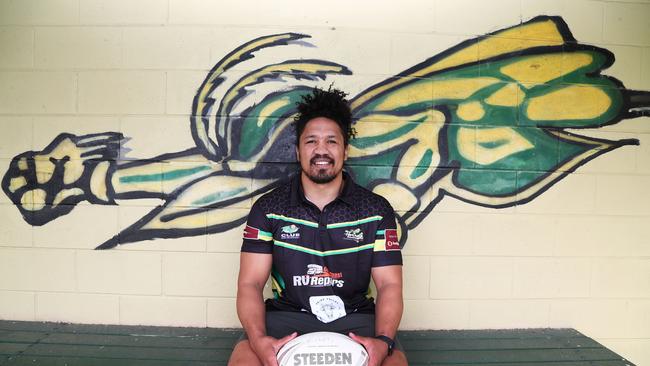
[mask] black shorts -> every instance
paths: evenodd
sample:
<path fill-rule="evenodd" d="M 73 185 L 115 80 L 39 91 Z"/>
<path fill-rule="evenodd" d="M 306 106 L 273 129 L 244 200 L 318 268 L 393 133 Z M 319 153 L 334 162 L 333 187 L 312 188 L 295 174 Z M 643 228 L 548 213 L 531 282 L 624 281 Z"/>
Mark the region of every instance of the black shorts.
<path fill-rule="evenodd" d="M 308 333 L 323 331 L 334 332 L 346 335 L 350 332 L 367 337 L 375 337 L 375 315 L 364 313 L 352 313 L 329 323 L 323 323 L 310 313 L 304 312 L 278 311 L 266 311 L 266 331 L 268 335 L 278 339 L 288 335 L 295 331 L 300 335 Z M 395 341 L 395 349 L 399 350 L 403 352 L 403 348 L 396 336 Z M 238 341 L 247 339 L 245 332 Z"/>

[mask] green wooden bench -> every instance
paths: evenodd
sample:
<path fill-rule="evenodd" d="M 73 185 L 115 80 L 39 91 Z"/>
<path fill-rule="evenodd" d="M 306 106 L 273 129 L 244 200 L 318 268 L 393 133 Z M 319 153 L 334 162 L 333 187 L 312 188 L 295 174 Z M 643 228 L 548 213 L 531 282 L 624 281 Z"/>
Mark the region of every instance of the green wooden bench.
<path fill-rule="evenodd" d="M 221 329 L 70 324 L 34 322 L 0 321 L 0 365 L 97 365 L 180 366 L 225 365 L 235 342 L 241 333 L 241 329 Z M 408 356 L 410 365 L 450 365 L 581 366 L 593 365 L 608 366 L 619 366 L 634 365 L 615 353 L 573 329 L 527 329 L 518 330 L 400 331 L 399 336 Z"/>

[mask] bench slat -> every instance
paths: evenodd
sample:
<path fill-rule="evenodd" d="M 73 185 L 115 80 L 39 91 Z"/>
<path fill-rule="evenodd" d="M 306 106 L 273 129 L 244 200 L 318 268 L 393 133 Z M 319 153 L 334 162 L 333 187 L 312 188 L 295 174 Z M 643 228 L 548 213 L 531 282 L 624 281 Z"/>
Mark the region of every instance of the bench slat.
<path fill-rule="evenodd" d="M 0 366 L 9 365 L 96 365 L 181 366 L 225 365 L 235 343 L 241 333 L 241 329 L 188 328 L 108 325 L 88 325 L 30 322 L 0 321 Z M 399 331 L 399 338 L 408 355 L 410 365 L 465 366 L 476 365 L 532 366 L 634 366 L 615 353 L 573 329 L 516 329 L 512 330 L 471 330 Z"/>

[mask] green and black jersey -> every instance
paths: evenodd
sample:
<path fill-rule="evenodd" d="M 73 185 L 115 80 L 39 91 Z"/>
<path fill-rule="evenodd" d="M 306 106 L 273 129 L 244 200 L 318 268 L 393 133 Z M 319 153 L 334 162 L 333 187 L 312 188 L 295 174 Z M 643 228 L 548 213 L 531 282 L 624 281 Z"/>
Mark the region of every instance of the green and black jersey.
<path fill-rule="evenodd" d="M 298 174 L 284 185 L 264 195 L 255 202 L 248 217 L 242 248 L 242 252 L 267 253 L 273 255 L 272 276 L 275 298 L 267 300 L 267 310 L 309 311 L 325 322 L 329 322 L 352 312 L 374 313 L 374 300 L 367 296 L 372 267 L 402 264 L 394 211 L 386 199 L 355 184 L 348 175 L 344 174 L 344 187 L 340 196 L 321 210 L 305 199 Z"/>

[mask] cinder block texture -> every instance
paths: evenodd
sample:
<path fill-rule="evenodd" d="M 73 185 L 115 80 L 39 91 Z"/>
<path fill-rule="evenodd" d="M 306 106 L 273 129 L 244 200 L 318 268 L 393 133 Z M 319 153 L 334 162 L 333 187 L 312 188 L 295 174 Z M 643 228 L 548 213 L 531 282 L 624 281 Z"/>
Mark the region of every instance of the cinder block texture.
<path fill-rule="evenodd" d="M 129 325 L 150 325 L 204 327 L 206 326 L 206 300 L 199 298 L 163 297 L 127 296 L 122 296 L 120 299 L 120 324 Z"/>
<path fill-rule="evenodd" d="M 626 337 L 626 321 L 627 305 L 625 300 L 615 299 L 569 299 L 565 300 L 557 300 L 550 303 L 550 308 L 549 327 L 570 327 L 596 338 L 610 337 L 615 338 L 621 338 Z"/>
<path fill-rule="evenodd" d="M 256 3 L 256 11 L 251 13 L 249 4 L 231 0 L 217 3 L 204 0 L 194 0 L 188 1 L 170 0 L 169 21 L 174 24 L 200 24 L 282 26 L 289 25 L 303 27 L 350 27 L 355 28 L 430 31 L 434 29 L 434 7 L 432 2 L 425 3 L 415 0 L 408 0 L 401 3 L 402 9 L 408 11 L 395 11 L 394 3 L 383 0 L 375 3 L 376 6 L 369 6 L 365 3 L 352 3 L 346 4 L 346 11 L 342 12 L 339 7 L 323 4 L 316 4 L 312 7 L 305 7 L 303 3 L 296 0 L 284 0 L 273 3 Z"/>
<path fill-rule="evenodd" d="M 0 85 L 4 85 L 0 92 L 0 113 L 7 114 L 48 114 L 75 113 L 77 97 L 76 81 L 77 77 L 75 73 L 69 72 L 25 71 L 2 71 L 0 75 Z"/>
<path fill-rule="evenodd" d="M 239 327 L 241 326 L 236 311 L 235 298 L 209 298 L 207 301 L 207 327 L 232 328 Z"/>
<path fill-rule="evenodd" d="M 647 351 L 650 347 L 650 340 L 644 339 L 612 339 L 609 338 L 605 339 L 597 339 L 598 342 L 611 349 L 615 352 L 621 355 L 625 355 L 625 358 L 632 360 L 638 365 L 644 365 L 650 363 L 650 356 Z"/>
<path fill-rule="evenodd" d="M 589 128 L 564 128 L 589 117 L 556 121 L 546 107 L 535 121 L 531 100 L 553 88 L 571 88 L 566 97 L 581 102 L 590 88 L 575 74 L 617 78 L 605 91 L 616 94 L 622 83 L 627 90 L 650 91 L 650 2 L 646 0 L 422 0 L 357 2 L 161 0 L 0 0 L 0 180 L 12 163 L 30 175 L 28 161 L 12 161 L 18 154 L 46 149 L 62 132 L 80 136 L 114 131 L 125 136 L 111 152 L 115 157 L 91 179 L 116 202 L 80 201 L 65 214 L 39 226 L 26 222 L 44 211 L 22 212 L 4 191 L 0 191 L 0 319 L 184 326 L 239 327 L 235 306 L 243 220 L 260 192 L 278 182 L 268 174 L 295 155 L 288 143 L 280 153 L 253 155 L 288 117 L 278 103 L 262 108 L 263 97 L 293 84 L 341 87 L 353 99 L 376 84 L 422 85 L 397 95 L 394 88 L 377 92 L 379 113 L 371 113 L 357 127 L 363 136 L 371 130 L 380 140 L 410 134 L 368 163 L 357 162 L 349 168 L 400 182 L 375 188 L 392 199 L 399 215 L 410 216 L 407 245 L 403 248 L 405 310 L 401 325 L 403 329 L 574 327 L 640 365 L 650 359 L 650 224 L 650 117 L 630 118 L 625 113 L 635 94 L 624 90 L 622 111 L 613 97 L 612 124 Z M 588 57 L 570 59 L 574 44 L 565 45 L 561 55 L 546 55 L 505 68 L 529 52 L 546 52 L 559 37 L 572 37 L 587 50 L 606 49 L 614 56 L 612 65 L 601 70 L 572 69 L 571 62 L 609 62 Z M 599 146 L 569 165 L 566 150 L 586 148 L 575 135 L 601 140 L 638 142 L 609 151 Z M 550 21 L 530 32 L 517 26 L 539 15 L 560 16 L 569 27 L 554 33 Z M 322 73 L 310 79 L 297 67 L 283 65 L 308 61 L 316 68 L 346 66 L 342 75 Z M 304 38 L 263 48 L 256 38 L 287 33 L 302 34 Z M 200 89 L 213 67 L 230 56 L 225 72 Z M 28 190 L 24 206 L 35 209 L 47 195 Z M 70 162 L 47 161 L 79 166 L 84 160 L 69 146 Z M 411 115 L 413 103 L 428 107 L 423 120 Z M 113 237 L 119 246 L 106 252 L 93 249 Z M 434 176 L 419 176 L 416 168 L 437 164 Z M 399 73 L 429 64 L 430 68 L 414 77 Z M 548 185 L 529 187 L 530 177 L 542 177 Z M 19 178 L 4 184 L 16 190 L 28 181 Z M 436 67 L 452 67 L 442 81 Z M 82 179 L 65 188 L 85 188 L 88 183 Z M 231 53 L 246 43 L 251 53 Z M 527 158 L 519 159 L 513 149 L 524 149 Z M 587 101 L 580 114 L 599 104 Z M 217 233 L 227 222 L 238 227 Z M 511 27 L 499 36 L 482 36 Z M 511 189 L 525 193 L 488 193 Z M 196 148 L 210 144 L 212 153 Z M 164 213 L 139 229 L 158 212 Z M 488 89 L 471 87 L 484 82 Z M 273 296 L 267 283 L 265 296 Z"/>
<path fill-rule="evenodd" d="M 101 251 L 79 251 L 76 256 L 77 262 L 76 272 L 78 279 L 78 287 L 81 292 L 113 294 L 161 295 L 161 255 L 156 253 L 135 252 L 114 250 L 109 252 Z"/>
<path fill-rule="evenodd" d="M 543 300 L 476 300 L 471 302 L 470 307 L 470 320 L 469 328 L 476 329 L 515 328 L 546 328 L 549 320 L 549 301 Z M 494 316 L 499 313 L 498 317 Z"/>
<path fill-rule="evenodd" d="M 236 293 L 236 287 L 239 259 L 237 254 L 215 253 L 164 253 L 163 258 L 163 290 L 166 295 L 205 296 L 234 297 Z"/>
<path fill-rule="evenodd" d="M 430 279 L 431 283 L 430 296 L 435 299 L 495 298 L 508 298 L 512 296 L 513 280 L 513 259 L 509 258 L 465 257 L 432 257 L 430 264 Z"/>
<path fill-rule="evenodd" d="M 36 311 L 35 319 L 41 321 L 69 322 L 95 324 L 119 324 L 119 297 L 112 295 L 78 294 L 62 293 L 49 293 L 45 292 L 36 294 Z"/>
<path fill-rule="evenodd" d="M 145 27 L 143 28 L 128 28 L 124 30 L 124 61 L 125 67 L 135 69 L 200 69 L 207 68 L 210 64 L 210 43 L 214 33 L 211 29 L 203 27 Z"/>
<path fill-rule="evenodd" d="M 502 28 L 502 24 L 516 24 L 520 20 L 521 12 L 521 8 L 520 1 L 512 0 L 505 0 L 494 2 L 485 2 L 478 0 L 464 0 L 458 1 L 443 0 L 435 2 L 435 20 L 436 32 L 467 35 L 473 35 L 484 34 Z M 486 18 L 485 13 L 490 13 L 492 16 Z"/>
<path fill-rule="evenodd" d="M 159 114 L 164 113 L 165 90 L 165 73 L 154 71 L 95 71 L 93 72 L 80 72 L 79 77 L 79 109 L 80 113 L 97 114 Z"/>
<path fill-rule="evenodd" d="M 0 246 L 7 247 L 29 247 L 33 246 L 33 228 L 23 220 L 23 218 L 18 209 L 15 205 L 2 203 L 0 206 L 0 219 L 2 222 L 2 226 L 0 226 Z"/>
<path fill-rule="evenodd" d="M 109 27 L 38 27 L 35 32 L 35 67 L 39 68 L 60 69 L 96 69 L 119 68 L 122 64 L 122 29 Z"/>
<path fill-rule="evenodd" d="M 582 258 L 575 259 L 571 258 L 561 259 L 537 258 L 519 258 L 515 260 L 514 275 L 513 296 L 517 298 L 551 298 L 574 297 L 588 297 L 590 293 L 590 288 L 592 268 L 592 263 L 590 259 Z"/>
<path fill-rule="evenodd" d="M 167 1 L 163 0 L 147 0 L 134 2 L 126 0 L 109 1 L 107 0 L 79 0 L 79 11 L 80 23 L 85 24 L 101 25 L 110 24 L 164 24 L 167 20 Z"/>
<path fill-rule="evenodd" d="M 15 116 L 7 116 L 5 117 L 0 117 L 0 127 L 3 132 L 3 144 L 0 145 L 0 159 L 9 159 L 19 153 L 32 148 L 33 134 L 33 120 L 31 117 Z"/>
<path fill-rule="evenodd" d="M 469 325 L 470 309 L 469 311 L 470 302 L 463 300 L 405 300 L 404 305 L 404 313 L 400 327 L 407 329 L 467 329 Z"/>
<path fill-rule="evenodd" d="M 605 14 L 603 22 L 604 26 L 604 38 L 605 42 L 617 44 L 625 44 L 641 46 L 650 46 L 650 23 L 644 21 L 650 14 L 650 4 L 644 3 L 629 3 L 607 2 L 605 5 Z"/>
<path fill-rule="evenodd" d="M 17 68 L 29 68 L 33 65 L 34 43 L 34 33 L 32 29 L 20 27 L 8 27 L 2 26 L 0 29 L 0 51 L 4 55 L 0 60 L 0 68 L 6 69 Z"/>
<path fill-rule="evenodd" d="M 575 38 L 583 42 L 602 42 L 603 29 L 603 25 L 604 3 L 600 1 L 582 0 L 567 1 L 557 0 L 522 0 L 521 9 L 523 19 L 529 19 L 542 14 L 562 16 L 571 26 L 572 32 Z"/>
<path fill-rule="evenodd" d="M 82 204 L 78 206 L 69 214 L 57 220 L 57 225 L 36 227 L 34 229 L 34 247 L 41 247 L 92 249 L 107 240 L 117 232 L 118 210 L 117 206 L 111 205 L 107 206 Z"/>
<path fill-rule="evenodd" d="M 38 249 L 24 248 L 26 249 L 0 248 L 0 289 L 5 290 L 40 291 L 58 291 L 71 292 L 76 290 L 75 253 L 69 251 Z"/>
<path fill-rule="evenodd" d="M 0 24 L 21 25 L 66 25 L 77 24 L 79 19 L 79 0 L 56 0 L 44 2 L 37 0 L 5 0 L 0 3 Z"/>
<path fill-rule="evenodd" d="M 0 291 L 0 318 L 10 320 L 18 320 L 31 321 L 35 320 L 35 296 L 33 292 L 11 291 Z"/>

